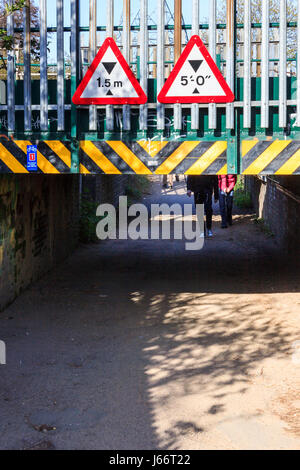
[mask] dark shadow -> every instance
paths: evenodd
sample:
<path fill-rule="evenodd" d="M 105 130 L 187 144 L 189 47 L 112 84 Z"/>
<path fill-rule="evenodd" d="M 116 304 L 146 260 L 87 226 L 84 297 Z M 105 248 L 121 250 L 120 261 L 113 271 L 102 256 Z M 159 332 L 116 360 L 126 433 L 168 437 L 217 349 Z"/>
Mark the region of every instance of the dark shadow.
<path fill-rule="evenodd" d="M 44 439 L 50 446 L 61 449 L 177 449 L 182 439 L 199 439 L 207 429 L 206 419 L 223 419 L 228 397 L 245 393 L 251 385 L 251 377 L 267 358 L 281 359 L 292 353 L 292 344 L 298 337 L 298 331 L 291 333 L 262 295 L 255 303 L 249 294 L 299 291 L 299 272 L 291 274 L 290 266 L 283 261 L 273 243 L 255 231 L 249 214 L 239 214 L 235 220 L 233 242 L 229 231 L 221 243 L 215 238 L 199 252 L 186 252 L 184 242 L 164 241 L 110 241 L 83 247 L 71 258 L 22 295 L 0 317 L 0 336 L 7 344 L 9 352 L 7 366 L 1 370 L 0 387 L 0 448 L 33 448 Z M 202 409 L 197 397 L 199 392 L 210 400 Z M 51 429 L 45 439 L 37 430 L 46 425 Z M 194 440 L 196 449 L 200 441 Z"/>

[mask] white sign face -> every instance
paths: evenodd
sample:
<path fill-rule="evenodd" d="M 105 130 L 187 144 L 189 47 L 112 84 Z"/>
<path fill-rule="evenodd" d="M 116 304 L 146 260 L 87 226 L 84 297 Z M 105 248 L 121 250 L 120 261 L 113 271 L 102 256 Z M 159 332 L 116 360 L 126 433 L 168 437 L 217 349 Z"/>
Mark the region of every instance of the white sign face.
<path fill-rule="evenodd" d="M 92 98 L 103 98 L 107 97 L 126 98 L 138 98 L 138 94 L 134 88 L 111 48 L 109 47 L 103 57 L 81 96 L 83 99 Z"/>
<path fill-rule="evenodd" d="M 220 96 L 224 97 L 226 94 L 216 78 L 210 67 L 203 56 L 198 46 L 195 44 L 182 67 L 179 74 L 174 81 L 165 97 L 213 96 Z"/>

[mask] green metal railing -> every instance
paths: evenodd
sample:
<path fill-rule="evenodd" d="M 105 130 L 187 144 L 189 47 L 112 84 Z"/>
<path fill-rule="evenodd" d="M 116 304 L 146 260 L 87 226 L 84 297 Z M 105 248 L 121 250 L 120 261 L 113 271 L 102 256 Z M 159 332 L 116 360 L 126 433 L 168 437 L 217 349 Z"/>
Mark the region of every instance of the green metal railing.
<path fill-rule="evenodd" d="M 7 25 L 8 31 L 23 34 L 25 60 L 17 60 L 11 53 L 4 59 L 8 68 L 7 78 L 3 75 L 7 92 L 0 106 L 0 134 L 11 135 L 18 139 L 71 141 L 72 151 L 72 170 L 77 172 L 79 163 L 78 144 L 80 140 L 113 140 L 132 141 L 143 138 L 151 139 L 215 141 L 228 140 L 228 159 L 231 171 L 238 171 L 240 164 L 240 145 L 243 139 L 300 139 L 300 119 L 298 111 L 300 103 L 300 88 L 297 84 L 299 65 L 297 58 L 300 52 L 299 33 L 296 46 L 287 57 L 287 30 L 298 32 L 298 21 L 286 21 L 286 0 L 281 1 L 280 21 L 270 22 L 267 10 L 263 16 L 263 21 L 258 23 L 251 21 L 249 14 L 249 1 L 245 0 L 245 22 L 237 22 L 234 16 L 229 17 L 227 23 L 216 23 L 215 0 L 210 1 L 211 14 L 209 23 L 181 25 L 184 31 L 203 35 L 212 55 L 230 83 L 236 98 L 232 105 L 219 105 L 212 107 L 204 104 L 195 106 L 183 105 L 179 108 L 172 105 L 160 105 L 158 112 L 157 94 L 165 76 L 157 59 L 149 56 L 149 47 L 145 47 L 152 32 L 158 33 L 156 46 L 162 55 L 170 50 L 170 56 L 164 60 L 164 66 L 173 66 L 173 44 L 165 43 L 165 32 L 174 32 L 174 24 L 149 25 L 147 20 L 146 1 L 140 0 L 142 10 L 140 25 L 129 26 L 128 30 L 112 24 L 113 15 L 107 19 L 107 25 L 98 25 L 93 17 L 89 26 L 79 26 L 79 0 L 71 0 L 71 26 L 66 26 L 63 10 L 63 0 L 57 0 L 57 27 L 47 27 L 44 16 L 40 28 L 30 27 L 28 16 L 23 28 L 15 28 L 10 17 Z M 89 65 L 93 57 L 83 64 L 80 57 L 80 35 L 91 31 L 92 27 L 94 31 L 112 35 L 114 31 L 122 33 L 121 48 L 132 33 L 139 32 L 139 43 L 131 45 L 135 55 L 129 61 L 148 95 L 148 104 L 142 107 L 133 106 L 124 113 L 121 106 L 109 107 L 100 106 L 92 113 L 87 106 L 76 107 L 71 100 L 82 76 L 83 68 Z M 30 34 L 41 34 L 45 37 L 55 32 L 58 51 L 65 51 L 65 34 L 71 33 L 71 43 L 70 47 L 71 61 L 60 55 L 58 62 L 33 62 L 30 57 Z M 251 35 L 253 30 L 261 32 L 261 57 L 253 57 L 251 53 Z M 277 55 L 270 56 L 268 35 L 271 28 L 278 31 L 278 39 L 273 43 L 278 45 Z M 266 71 L 266 64 L 269 71 L 270 64 L 279 64 L 279 70 L 271 76 Z M 228 34 L 230 23 L 233 29 L 233 47 L 229 49 Z M 40 80 L 31 80 L 31 67 L 39 73 L 42 65 Z M 217 38 L 217 30 L 223 37 L 223 41 L 217 41 L 212 50 L 212 38 Z M 160 8 L 160 15 L 164 14 L 163 0 L 157 0 Z M 57 75 L 47 77 L 50 68 L 58 70 Z M 106 0 L 107 8 L 113 9 L 114 0 Z M 252 73 L 255 66 L 261 67 L 260 73 Z M 191 0 L 194 8 L 200 2 Z M 44 5 L 42 15 L 48 15 Z M 288 77 L 287 70 L 288 65 L 292 73 Z M 238 67 L 243 67 L 243 72 L 238 72 Z M 24 80 L 18 78 L 24 73 Z M 238 55 L 243 50 L 243 58 Z M 243 41 L 239 36 L 243 32 Z"/>

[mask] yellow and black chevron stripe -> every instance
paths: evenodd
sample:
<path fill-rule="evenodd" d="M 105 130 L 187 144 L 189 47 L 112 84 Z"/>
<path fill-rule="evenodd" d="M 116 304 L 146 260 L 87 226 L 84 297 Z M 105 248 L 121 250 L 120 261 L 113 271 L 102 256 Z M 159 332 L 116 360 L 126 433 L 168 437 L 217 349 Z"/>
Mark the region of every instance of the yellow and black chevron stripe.
<path fill-rule="evenodd" d="M 272 175 L 270 174 L 285 175 L 300 174 L 300 141 L 290 140 L 262 141 L 253 140 L 251 141 L 242 141 L 242 173 L 245 175 L 255 175 L 259 174 Z"/>
<path fill-rule="evenodd" d="M 227 174 L 227 168 L 226 156 L 227 150 L 227 141 L 149 141 L 145 140 L 128 142 L 116 141 L 80 141 L 80 174 L 140 174 L 149 175 L 154 174 L 161 175 L 174 173 L 190 175 L 205 174 Z M 286 140 L 266 141 L 248 140 L 242 142 L 241 173 L 246 175 L 269 174 L 287 175 L 300 174 L 300 141 Z M 71 172 L 71 148 L 69 142 L 55 141 L 38 141 L 38 172 L 46 174 L 62 174 Z M 0 173 L 29 173 L 27 169 L 27 146 L 37 142 L 21 140 L 0 140 Z"/>
<path fill-rule="evenodd" d="M 131 142 L 113 141 L 101 141 L 97 142 L 87 141 L 80 142 L 80 168 L 82 173 L 127 174 L 140 174 L 149 175 L 154 174 L 161 175 L 174 173 L 190 175 L 195 174 L 221 174 L 225 171 L 226 165 L 226 159 L 227 141 L 186 141 L 182 142 L 174 141 L 135 141 Z"/>
<path fill-rule="evenodd" d="M 59 141 L 41 141 L 37 144 L 38 150 L 37 157 L 38 173 L 51 174 L 69 173 L 71 168 L 71 152 L 68 143 Z M 9 173 L 28 174 L 27 165 L 27 146 L 36 144 L 35 142 L 20 140 L 0 141 L 0 173 Z"/>

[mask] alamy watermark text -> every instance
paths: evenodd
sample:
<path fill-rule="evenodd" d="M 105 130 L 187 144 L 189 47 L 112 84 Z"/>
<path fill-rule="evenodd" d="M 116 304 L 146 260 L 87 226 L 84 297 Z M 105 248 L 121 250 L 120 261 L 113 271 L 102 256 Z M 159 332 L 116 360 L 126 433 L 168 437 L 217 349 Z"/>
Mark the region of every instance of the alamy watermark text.
<path fill-rule="evenodd" d="M 189 204 L 181 205 L 177 203 L 172 205 L 165 204 L 152 204 L 149 208 L 143 204 L 135 204 L 128 207 L 128 200 L 126 196 L 119 197 L 119 206 L 118 211 L 112 204 L 101 204 L 97 209 L 96 215 L 101 218 L 96 229 L 97 236 L 100 240 L 115 239 L 125 240 L 129 239 L 134 240 L 158 240 L 160 239 L 167 240 L 173 239 L 180 240 L 186 239 L 185 248 L 190 251 L 201 250 L 204 245 L 204 205 L 196 205 L 196 219 L 193 215 L 193 205 Z M 173 234 L 170 227 L 173 226 Z"/>
<path fill-rule="evenodd" d="M 6 346 L 4 342 L 0 340 L 0 365 L 5 365 L 6 363 Z"/>

